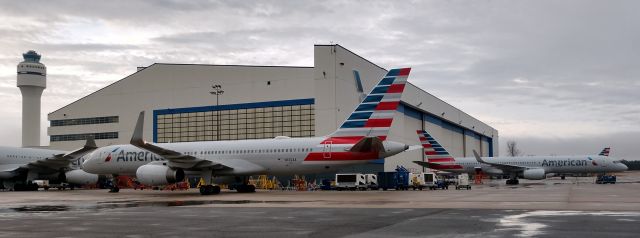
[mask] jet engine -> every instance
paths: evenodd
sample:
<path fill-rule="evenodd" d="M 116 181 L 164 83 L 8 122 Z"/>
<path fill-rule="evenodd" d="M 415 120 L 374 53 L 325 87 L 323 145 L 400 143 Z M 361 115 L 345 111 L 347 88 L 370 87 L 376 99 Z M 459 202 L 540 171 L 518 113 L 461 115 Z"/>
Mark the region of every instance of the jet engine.
<path fill-rule="evenodd" d="M 545 174 L 545 170 L 541 168 L 537 168 L 535 169 L 528 169 L 524 171 L 523 172 L 523 177 L 526 179 L 534 180 L 538 180 L 545 179 L 546 175 Z"/>
<path fill-rule="evenodd" d="M 147 185 L 151 185 L 153 186 L 170 184 L 184 180 L 185 174 L 181 168 L 176 170 L 163 165 L 144 165 L 137 168 L 136 175 L 138 182 Z"/>
<path fill-rule="evenodd" d="M 99 179 L 99 175 L 87 173 L 82 170 L 78 169 L 74 170 L 72 170 L 65 173 L 64 174 L 64 178 L 60 179 L 72 184 L 83 185 L 93 184 L 97 183 Z"/>

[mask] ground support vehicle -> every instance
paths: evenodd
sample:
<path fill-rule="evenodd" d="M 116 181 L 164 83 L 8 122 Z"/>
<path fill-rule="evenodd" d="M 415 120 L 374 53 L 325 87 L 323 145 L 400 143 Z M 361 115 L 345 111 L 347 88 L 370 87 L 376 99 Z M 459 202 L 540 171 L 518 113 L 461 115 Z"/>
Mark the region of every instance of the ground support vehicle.
<path fill-rule="evenodd" d="M 438 180 L 437 182 L 436 180 L 436 186 L 430 188 L 431 190 L 435 190 L 439 189 L 448 190 L 449 184 L 445 182 L 447 181 L 442 180 Z"/>
<path fill-rule="evenodd" d="M 471 189 L 471 184 L 470 186 L 469 178 L 468 174 L 461 174 L 457 176 L 455 187 L 456 190 L 463 189 L 463 188 L 469 190 Z"/>
<path fill-rule="evenodd" d="M 378 190 L 379 188 L 378 179 L 376 174 L 365 174 L 366 178 L 366 183 L 368 188 L 372 190 Z"/>
<path fill-rule="evenodd" d="M 612 175 L 598 175 L 596 179 L 596 184 L 615 184 L 616 182 L 616 176 Z"/>
<path fill-rule="evenodd" d="M 431 188 L 435 186 L 436 175 L 433 173 L 410 173 L 409 177 L 410 177 L 411 181 L 410 186 L 413 190 L 419 189 L 417 190 L 422 190 L 427 188 Z"/>
<path fill-rule="evenodd" d="M 366 176 L 365 174 L 361 174 L 357 173 L 359 174 L 336 174 L 336 180 L 335 186 L 336 190 L 340 191 L 343 190 L 353 190 L 351 191 L 360 190 L 365 190 L 368 188 L 367 183 Z"/>
<path fill-rule="evenodd" d="M 407 190 L 409 187 L 409 173 L 404 167 L 398 166 L 395 172 L 378 172 L 378 180 L 379 188 L 382 188 L 384 190 L 392 189 L 399 190 Z"/>

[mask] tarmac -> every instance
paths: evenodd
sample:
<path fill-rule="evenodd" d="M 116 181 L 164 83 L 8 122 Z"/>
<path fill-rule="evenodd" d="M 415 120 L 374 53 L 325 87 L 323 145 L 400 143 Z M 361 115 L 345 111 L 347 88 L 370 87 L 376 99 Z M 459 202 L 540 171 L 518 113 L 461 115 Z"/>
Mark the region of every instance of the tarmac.
<path fill-rule="evenodd" d="M 0 192 L 0 237 L 248 237 L 479 237 L 637 237 L 640 230 L 640 173 L 628 172 L 618 177 L 619 184 L 595 185 L 593 177 L 560 179 L 556 178 L 537 181 L 521 180 L 521 185 L 504 185 L 504 180 L 486 180 L 484 184 L 474 185 L 471 190 L 379 191 L 276 191 L 261 190 L 247 195 L 225 190 L 219 195 L 201 196 L 196 189 L 181 191 L 165 191 L 124 189 L 115 194 L 102 190 L 47 191 L 27 192 Z"/>

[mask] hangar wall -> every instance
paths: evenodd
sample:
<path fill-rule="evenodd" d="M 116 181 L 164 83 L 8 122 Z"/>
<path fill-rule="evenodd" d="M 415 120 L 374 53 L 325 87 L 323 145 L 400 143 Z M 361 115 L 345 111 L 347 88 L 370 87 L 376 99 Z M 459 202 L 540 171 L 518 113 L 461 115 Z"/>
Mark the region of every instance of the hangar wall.
<path fill-rule="evenodd" d="M 144 136 L 148 141 L 163 142 L 228 139 L 268 138 L 278 134 L 292 136 L 322 136 L 333 132 L 345 119 L 362 99 L 362 92 L 367 93 L 386 72 L 386 70 L 339 45 L 315 45 L 314 50 L 314 67 L 245 66 L 235 65 L 154 64 L 49 114 L 51 125 L 48 129 L 52 148 L 69 150 L 81 146 L 86 135 L 98 136 L 98 146 L 128 143 L 138 114 L 142 110 L 147 111 Z M 412 145 L 418 144 L 416 130 L 426 129 L 448 149 L 453 156 L 471 156 L 474 148 L 486 156 L 496 155 L 498 134 L 496 130 L 408 82 L 402 97 L 401 103 L 391 128 L 389 139 Z M 415 165 L 412 161 L 425 159 L 420 150 L 402 153 L 382 161 L 377 161 L 368 165 L 346 168 L 345 171 L 368 171 L 393 170 L 398 164 L 414 171 L 423 171 L 422 167 Z M 221 85 L 224 92 L 218 104 L 210 92 L 215 84 Z M 308 122 L 301 119 L 305 115 L 310 115 L 314 118 Z M 218 127 L 226 132 L 222 135 L 216 134 Z M 295 132 L 296 128 L 300 130 L 309 129 L 314 132 Z M 410 75 L 409 81 L 420 80 Z"/>

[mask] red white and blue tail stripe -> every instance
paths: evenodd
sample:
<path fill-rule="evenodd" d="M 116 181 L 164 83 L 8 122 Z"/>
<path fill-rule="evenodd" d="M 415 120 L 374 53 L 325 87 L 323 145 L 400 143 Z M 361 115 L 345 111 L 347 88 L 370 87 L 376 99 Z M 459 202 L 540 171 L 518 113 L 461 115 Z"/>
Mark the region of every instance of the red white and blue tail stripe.
<path fill-rule="evenodd" d="M 448 153 L 444 147 L 437 142 L 430 134 L 423 130 L 417 130 L 417 133 L 423 147 L 426 156 L 429 162 L 439 163 L 440 162 L 451 162 L 455 161 L 453 157 Z"/>
<path fill-rule="evenodd" d="M 396 111 L 399 105 L 402 93 L 403 93 L 411 68 L 399 68 L 397 69 L 391 69 L 379 82 L 364 99 L 355 110 L 339 128 L 339 129 L 330 135 L 330 139 L 335 144 L 343 144 L 354 143 L 365 137 L 377 137 L 384 141 L 387 137 Z"/>
<path fill-rule="evenodd" d="M 441 170 L 453 170 L 457 171 L 458 170 L 463 169 L 463 167 L 455 162 L 455 159 L 448 153 L 444 147 L 437 142 L 430 134 L 423 130 L 417 130 L 417 133 L 427 159 L 427 166 L 432 169 Z"/>
<path fill-rule="evenodd" d="M 599 154 L 599 156 L 609 156 L 610 151 L 610 147 L 607 147 L 603 149 Z"/>

